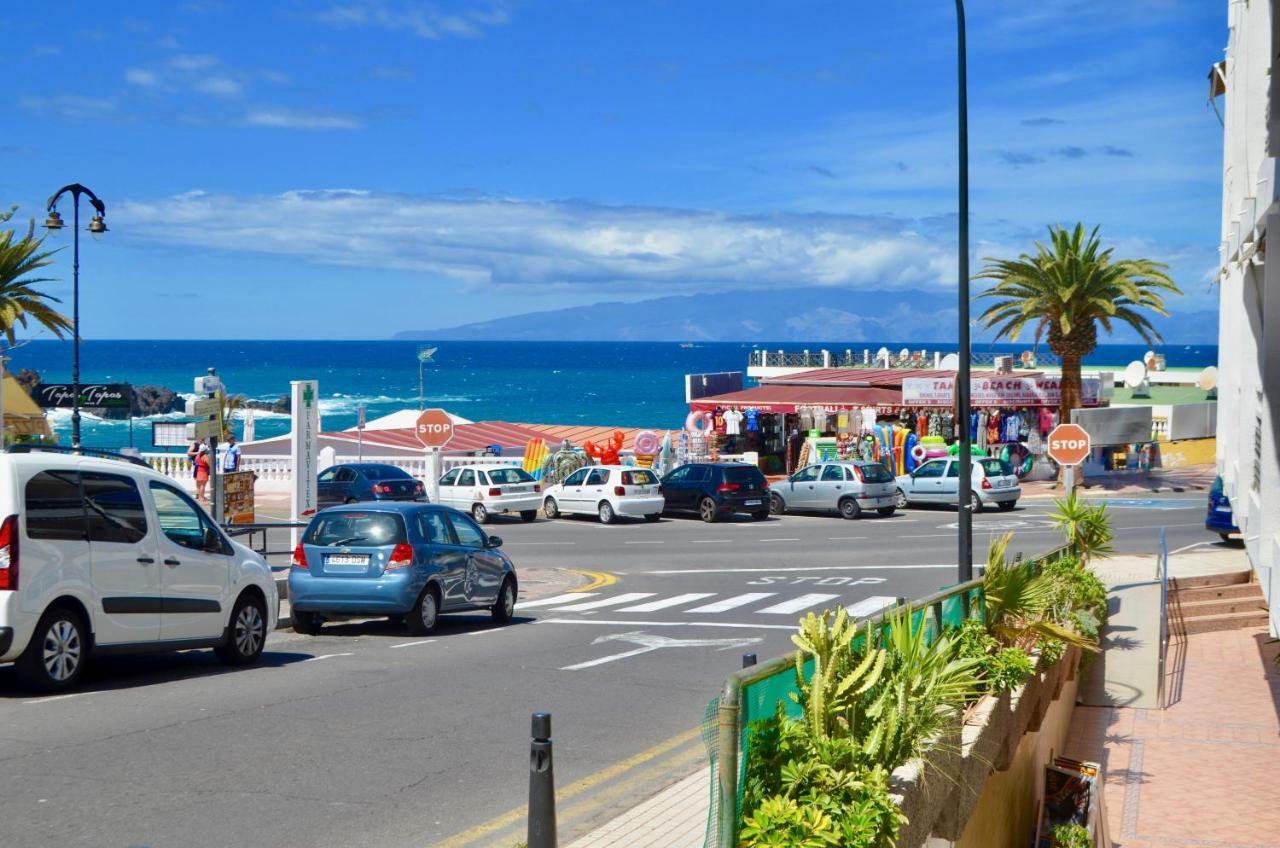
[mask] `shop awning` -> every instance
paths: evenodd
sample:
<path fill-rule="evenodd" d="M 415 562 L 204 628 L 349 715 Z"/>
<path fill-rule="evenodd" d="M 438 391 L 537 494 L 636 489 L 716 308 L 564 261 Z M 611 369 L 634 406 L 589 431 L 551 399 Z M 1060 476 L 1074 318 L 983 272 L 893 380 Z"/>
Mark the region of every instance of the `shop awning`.
<path fill-rule="evenodd" d="M 15 377 L 6 373 L 3 377 L 3 401 L 4 427 L 7 432 L 15 435 L 52 437 L 52 432 L 42 409 L 38 407 Z"/>
<path fill-rule="evenodd" d="M 762 412 L 777 413 L 795 413 L 798 406 L 824 407 L 829 411 L 870 407 L 897 407 L 901 401 L 901 390 L 887 388 L 844 386 L 783 385 L 768 384 L 759 387 L 721 395 L 699 398 L 690 403 L 692 411 L 711 411 L 719 407 L 754 408 Z"/>

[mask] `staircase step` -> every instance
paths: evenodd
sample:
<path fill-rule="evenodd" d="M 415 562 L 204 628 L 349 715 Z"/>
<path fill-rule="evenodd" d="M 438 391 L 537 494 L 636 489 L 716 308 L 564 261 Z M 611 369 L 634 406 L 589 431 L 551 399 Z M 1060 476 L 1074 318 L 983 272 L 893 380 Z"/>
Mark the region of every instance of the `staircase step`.
<path fill-rule="evenodd" d="M 1180 615 L 1185 620 L 1223 614 L 1267 610 L 1265 599 L 1259 591 L 1257 597 L 1238 599 L 1209 600 L 1190 602 L 1184 602 L 1179 605 L 1170 605 L 1170 615 Z"/>
<path fill-rule="evenodd" d="M 1254 573 L 1250 570 L 1245 570 L 1234 572 L 1227 572 L 1197 576 L 1169 578 L 1169 588 L 1172 590 L 1245 584 L 1252 582 Z"/>
<path fill-rule="evenodd" d="M 1169 592 L 1170 604 L 1177 600 L 1184 604 L 1202 601 L 1236 599 L 1262 597 L 1261 587 L 1255 583 L 1240 583 L 1223 586 L 1210 586 L 1175 589 Z"/>
<path fill-rule="evenodd" d="M 1175 633 L 1179 630 L 1188 635 L 1200 633 L 1233 630 L 1267 625 L 1269 621 L 1269 613 L 1263 609 L 1258 611 L 1240 612 L 1186 619 L 1179 624 L 1174 625 Z"/>

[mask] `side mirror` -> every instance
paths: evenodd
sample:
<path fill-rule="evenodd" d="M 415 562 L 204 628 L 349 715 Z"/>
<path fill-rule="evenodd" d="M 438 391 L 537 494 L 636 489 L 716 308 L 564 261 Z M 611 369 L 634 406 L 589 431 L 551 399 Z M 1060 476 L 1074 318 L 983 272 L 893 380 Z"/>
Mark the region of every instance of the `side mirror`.
<path fill-rule="evenodd" d="M 501 547 L 503 543 L 501 537 L 494 535 L 489 535 L 486 540 L 486 548 L 492 549 Z"/>
<path fill-rule="evenodd" d="M 207 552 L 219 552 L 222 548 L 222 540 L 220 535 L 214 529 L 206 527 L 204 532 L 203 543 L 203 549 Z"/>

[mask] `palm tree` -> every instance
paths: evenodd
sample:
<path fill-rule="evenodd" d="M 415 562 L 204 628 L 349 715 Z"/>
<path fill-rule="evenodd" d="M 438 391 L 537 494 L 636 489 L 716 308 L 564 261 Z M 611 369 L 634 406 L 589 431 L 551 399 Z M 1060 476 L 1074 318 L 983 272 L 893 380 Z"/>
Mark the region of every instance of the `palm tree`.
<path fill-rule="evenodd" d="M 0 231 L 0 330 L 11 347 L 15 342 L 15 330 L 18 325 L 26 328 L 30 319 L 51 331 L 59 338 L 73 329 L 70 320 L 50 306 L 48 302 L 59 303 L 59 299 L 32 288 L 36 284 L 52 282 L 53 278 L 26 276 L 52 263 L 53 251 L 42 251 L 43 238 L 34 238 L 35 221 L 32 221 L 25 236 L 15 240 L 15 230 Z M 0 223 L 8 220 L 13 214 L 12 209 L 6 213 L 0 213 Z"/>
<path fill-rule="evenodd" d="M 1068 422 L 1071 410 L 1081 405 L 1081 359 L 1096 348 L 1099 324 L 1109 334 L 1117 322 L 1131 326 L 1150 346 L 1162 339 L 1144 312 L 1168 315 L 1163 298 L 1164 293 L 1183 293 L 1166 273 L 1167 265 L 1144 259 L 1112 259 L 1113 249 L 1102 249 L 1097 226 L 1087 234 L 1082 223 L 1072 229 L 1050 226 L 1050 246 L 1037 242 L 1035 255 L 1022 254 L 1017 260 L 984 259 L 987 264 L 977 278 L 994 280 L 996 284 L 979 296 L 1000 299 L 979 317 L 988 328 L 996 328 L 996 337 L 1016 341 L 1029 324 L 1034 327 L 1036 345 L 1046 336 L 1050 349 L 1062 359 L 1061 419 Z"/>

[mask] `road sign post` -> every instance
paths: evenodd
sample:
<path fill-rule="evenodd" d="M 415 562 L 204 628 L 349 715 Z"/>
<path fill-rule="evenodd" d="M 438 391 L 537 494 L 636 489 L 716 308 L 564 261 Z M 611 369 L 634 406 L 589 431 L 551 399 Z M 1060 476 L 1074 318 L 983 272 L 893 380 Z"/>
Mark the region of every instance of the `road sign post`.
<path fill-rule="evenodd" d="M 452 440 L 454 433 L 453 419 L 445 410 L 436 408 L 423 411 L 418 418 L 415 428 L 416 437 L 427 450 L 426 455 L 425 471 L 429 497 L 432 502 L 439 502 L 438 480 L 442 472 L 440 450 Z"/>
<path fill-rule="evenodd" d="M 1048 456 L 1064 468 L 1064 485 L 1068 492 L 1074 491 L 1076 483 L 1076 468 L 1089 456 L 1092 446 L 1089 434 L 1080 425 L 1072 423 L 1063 423 L 1054 428 L 1048 437 L 1047 444 Z"/>

